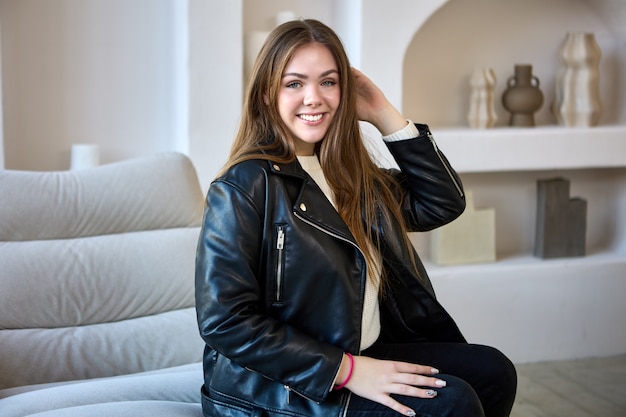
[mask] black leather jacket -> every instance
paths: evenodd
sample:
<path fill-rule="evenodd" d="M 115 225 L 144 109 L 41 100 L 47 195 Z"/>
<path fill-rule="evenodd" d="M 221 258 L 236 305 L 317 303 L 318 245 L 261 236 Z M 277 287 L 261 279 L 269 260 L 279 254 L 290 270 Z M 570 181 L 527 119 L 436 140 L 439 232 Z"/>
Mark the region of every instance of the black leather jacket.
<path fill-rule="evenodd" d="M 347 406 L 349 390 L 333 391 L 332 387 L 344 352 L 359 353 L 361 320 L 366 276 L 365 260 L 344 222 L 316 184 L 297 162 L 281 165 L 262 160 L 250 160 L 234 166 L 211 184 L 197 252 L 196 279 L 196 305 L 200 333 L 206 343 L 204 362 L 203 410 L 205 416 L 219 417 L 230 416 L 342 416 Z M 436 299 L 425 270 L 419 261 L 418 272 L 410 268 L 408 250 L 400 244 L 399 228 L 371 225 L 382 240 L 383 264 L 391 284 L 380 305 L 382 331 L 379 340 L 402 342 L 436 341 L 465 342 L 457 326 Z M 449 222 L 462 213 L 465 202 L 460 180 L 436 146 L 425 125 L 418 125 L 420 137 L 387 144 L 401 171 L 393 170 L 405 190 L 404 209 L 409 230 L 426 231 Z"/>

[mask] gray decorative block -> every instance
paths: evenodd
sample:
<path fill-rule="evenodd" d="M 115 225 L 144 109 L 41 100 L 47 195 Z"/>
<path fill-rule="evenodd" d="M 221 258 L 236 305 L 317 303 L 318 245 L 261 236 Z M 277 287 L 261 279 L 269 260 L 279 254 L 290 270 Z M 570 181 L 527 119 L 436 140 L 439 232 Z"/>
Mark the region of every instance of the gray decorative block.
<path fill-rule="evenodd" d="M 537 211 L 534 255 L 543 258 L 574 257 L 585 255 L 587 204 L 586 200 L 579 198 L 570 198 L 570 184 L 568 180 L 560 178 L 541 180 L 537 181 Z"/>

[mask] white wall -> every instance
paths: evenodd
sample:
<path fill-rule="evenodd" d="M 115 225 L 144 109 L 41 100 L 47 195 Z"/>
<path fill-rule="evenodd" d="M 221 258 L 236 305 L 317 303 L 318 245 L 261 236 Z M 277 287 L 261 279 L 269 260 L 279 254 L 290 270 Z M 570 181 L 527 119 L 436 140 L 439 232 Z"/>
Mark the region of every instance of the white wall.
<path fill-rule="evenodd" d="M 312 18 L 317 19 L 332 26 L 334 18 L 334 2 L 331 0 L 319 0 L 315 2 L 295 2 L 292 0 L 271 0 L 271 2 L 255 0 L 243 0 L 243 17 L 244 31 L 253 30 L 272 30 L 275 26 L 277 14 L 284 11 L 289 11 L 293 12 L 295 18 Z"/>
<path fill-rule="evenodd" d="M 189 0 L 189 143 L 190 155 L 197 169 L 203 188 L 207 188 L 210 181 L 225 162 L 235 133 L 241 112 L 242 99 L 243 58 L 241 53 L 242 43 L 242 0 L 236 0 Z"/>
<path fill-rule="evenodd" d="M 162 151 L 179 151 L 189 154 L 196 166 L 204 188 L 225 161 L 239 118 L 242 100 L 242 65 L 241 50 L 242 28 L 242 1 L 195 0 L 0 0 L 0 19 L 3 34 L 5 131 L 4 150 L 7 168 L 29 170 L 56 170 L 69 168 L 71 144 L 87 143 L 100 145 L 100 162 L 105 163 Z"/>
<path fill-rule="evenodd" d="M 362 9 L 360 0 L 346 0 L 342 1 L 337 1 L 332 3 L 334 9 L 333 11 L 334 19 L 332 23 L 333 28 L 341 38 L 351 63 L 351 65 L 357 68 L 361 68 L 362 36 Z"/>
<path fill-rule="evenodd" d="M 1 0 L 0 5 L 3 41 L 5 133 L 6 168 L 44 170 L 64 169 L 68 167 L 71 145 L 75 143 L 99 144 L 102 163 L 162 150 L 183 150 L 188 139 L 179 137 L 186 134 L 180 102 L 185 99 L 180 77 L 184 76 L 186 63 L 180 61 L 181 42 L 185 42 L 185 32 L 186 16 L 181 18 L 180 8 L 186 3 L 167 0 Z"/>
<path fill-rule="evenodd" d="M 3 118 L 2 91 L 2 52 L 1 21 L 0 23 L 0 169 L 4 169 L 4 138 Z"/>

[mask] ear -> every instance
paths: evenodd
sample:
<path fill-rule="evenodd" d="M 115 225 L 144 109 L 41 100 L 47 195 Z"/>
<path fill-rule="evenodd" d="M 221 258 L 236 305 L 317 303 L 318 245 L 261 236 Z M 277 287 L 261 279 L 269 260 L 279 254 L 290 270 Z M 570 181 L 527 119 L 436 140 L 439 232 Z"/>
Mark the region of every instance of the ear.
<path fill-rule="evenodd" d="M 269 105 L 270 103 L 270 102 L 269 98 L 267 94 L 264 94 L 263 96 L 263 100 L 265 105 Z"/>

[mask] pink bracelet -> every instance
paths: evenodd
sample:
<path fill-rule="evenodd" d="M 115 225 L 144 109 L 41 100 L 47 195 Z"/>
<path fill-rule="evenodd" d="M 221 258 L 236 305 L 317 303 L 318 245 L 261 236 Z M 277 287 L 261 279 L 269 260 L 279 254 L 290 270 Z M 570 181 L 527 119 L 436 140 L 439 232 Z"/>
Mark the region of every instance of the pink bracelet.
<path fill-rule="evenodd" d="M 350 380 L 352 376 L 354 365 L 354 360 L 353 356 L 349 353 L 346 353 L 350 361 L 350 366 L 349 370 L 348 375 L 344 382 L 339 385 L 337 385 L 333 388 L 336 390 L 340 390 L 346 386 Z"/>

